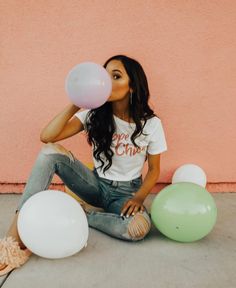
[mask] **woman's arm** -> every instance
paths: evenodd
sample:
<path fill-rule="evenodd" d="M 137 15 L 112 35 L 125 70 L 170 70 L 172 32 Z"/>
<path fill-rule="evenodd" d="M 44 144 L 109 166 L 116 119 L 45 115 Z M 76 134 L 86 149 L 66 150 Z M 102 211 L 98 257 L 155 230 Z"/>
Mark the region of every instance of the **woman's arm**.
<path fill-rule="evenodd" d="M 54 139 L 60 134 L 67 123 L 70 119 L 80 108 L 76 106 L 73 104 L 69 104 L 66 108 L 52 119 L 49 123 L 42 131 L 40 135 L 40 140 L 43 142 L 49 142 Z"/>
<path fill-rule="evenodd" d="M 145 199 L 157 182 L 160 173 L 153 171 L 151 171 L 149 170 L 146 175 L 144 179 L 143 183 L 139 190 L 135 193 L 135 198 L 144 201 Z"/>

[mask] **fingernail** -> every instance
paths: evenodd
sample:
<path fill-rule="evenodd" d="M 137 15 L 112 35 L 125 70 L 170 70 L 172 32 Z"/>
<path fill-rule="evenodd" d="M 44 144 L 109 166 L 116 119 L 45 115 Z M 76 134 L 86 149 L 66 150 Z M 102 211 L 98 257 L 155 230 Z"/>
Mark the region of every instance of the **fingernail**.
<path fill-rule="evenodd" d="M 123 213 L 121 213 L 120 215 L 122 218 L 123 214 Z"/>
<path fill-rule="evenodd" d="M 126 215 L 127 219 L 129 216 L 130 215 Z"/>

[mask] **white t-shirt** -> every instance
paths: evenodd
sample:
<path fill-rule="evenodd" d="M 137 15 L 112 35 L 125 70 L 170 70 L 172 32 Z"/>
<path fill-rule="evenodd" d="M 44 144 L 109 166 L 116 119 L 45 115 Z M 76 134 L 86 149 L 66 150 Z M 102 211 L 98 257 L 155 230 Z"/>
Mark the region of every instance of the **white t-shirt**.
<path fill-rule="evenodd" d="M 135 139 L 135 142 L 140 148 L 134 146 L 131 140 L 131 136 L 135 129 L 135 123 L 129 123 L 119 118 L 113 114 L 114 120 L 115 120 L 116 130 L 113 135 L 111 149 L 114 153 L 111 167 L 103 173 L 102 169 L 98 167 L 102 164 L 93 157 L 94 166 L 99 176 L 110 180 L 119 181 L 129 181 L 138 177 L 141 175 L 142 169 L 145 162 L 146 154 L 159 154 L 167 150 L 167 146 L 164 132 L 161 121 L 158 117 L 154 116 L 153 118 L 148 119 L 142 132 L 149 135 L 147 136 L 142 134 Z M 75 116 L 78 117 L 83 124 L 85 123 L 86 116 L 90 109 L 86 109 L 75 113 Z M 109 163 L 105 156 L 101 154 L 100 156 L 105 162 L 104 168 Z M 86 124 L 84 126 L 86 132 Z"/>

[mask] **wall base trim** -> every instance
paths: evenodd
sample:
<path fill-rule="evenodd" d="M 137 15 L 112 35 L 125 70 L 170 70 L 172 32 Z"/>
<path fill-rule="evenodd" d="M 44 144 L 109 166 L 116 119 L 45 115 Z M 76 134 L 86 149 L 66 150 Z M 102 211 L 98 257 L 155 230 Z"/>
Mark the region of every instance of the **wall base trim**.
<path fill-rule="evenodd" d="M 217 183 L 207 183 L 206 189 L 210 192 L 236 192 L 236 182 L 221 182 Z M 0 183 L 0 193 L 5 194 L 3 193 L 16 194 L 20 194 L 24 191 L 25 183 Z M 64 184 L 53 183 L 49 186 L 48 190 L 58 190 L 66 192 L 65 191 L 65 186 Z M 151 192 L 152 193 L 156 193 L 162 190 L 166 186 L 172 184 L 170 183 L 159 183 L 154 186 L 154 187 Z"/>

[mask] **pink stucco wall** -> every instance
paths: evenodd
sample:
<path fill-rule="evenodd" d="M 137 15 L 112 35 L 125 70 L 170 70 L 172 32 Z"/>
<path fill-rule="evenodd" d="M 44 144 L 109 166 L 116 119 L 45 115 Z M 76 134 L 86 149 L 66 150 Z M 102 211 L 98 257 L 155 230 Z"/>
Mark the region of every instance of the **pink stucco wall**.
<path fill-rule="evenodd" d="M 163 121 L 169 150 L 161 156 L 161 174 L 158 185 L 153 190 L 154 192 L 170 182 L 175 169 L 186 163 L 193 163 L 202 167 L 207 175 L 209 191 L 236 191 L 236 158 L 235 154 L 236 140 L 235 134 L 236 114 L 235 86 L 236 62 L 235 50 L 236 12 L 236 2 L 228 0 L 224 1 L 188 0 L 166 1 L 154 0 L 150 1 L 132 0 L 127 1 L 103 0 L 98 1 L 84 0 L 39 1 L 20 0 L 0 1 L 1 20 L 0 25 L 0 92 L 1 158 L 0 172 L 1 192 L 21 192 L 31 170 L 37 154 L 43 145 L 39 138 L 40 132 L 47 123 L 69 103 L 64 87 L 65 76 L 74 65 L 84 61 L 92 61 L 103 64 L 108 57 L 117 54 L 124 54 L 136 58 L 143 66 L 148 78 L 151 95 L 151 105 Z M 85 137 L 81 134 L 59 142 L 85 162 L 91 162 L 91 153 Z M 52 183 L 63 183 L 56 175 Z"/>

